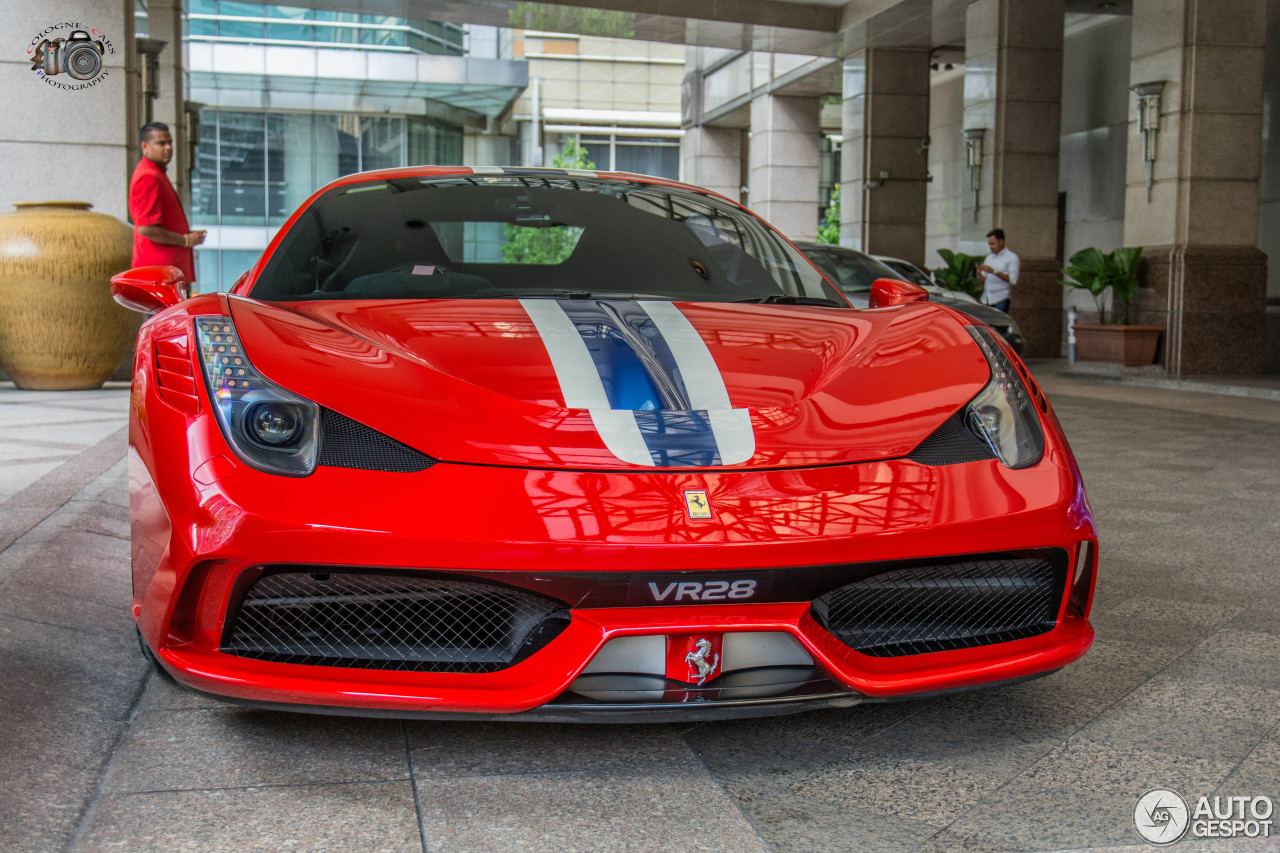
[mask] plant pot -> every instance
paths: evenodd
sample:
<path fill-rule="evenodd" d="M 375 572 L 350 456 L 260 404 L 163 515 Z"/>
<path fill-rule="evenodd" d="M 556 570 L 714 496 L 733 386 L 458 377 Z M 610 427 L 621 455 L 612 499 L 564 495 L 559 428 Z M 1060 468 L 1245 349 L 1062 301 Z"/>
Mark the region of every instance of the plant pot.
<path fill-rule="evenodd" d="M 31 390 L 97 389 L 107 380 L 135 340 L 142 317 L 114 303 L 110 291 L 109 277 L 130 267 L 132 256 L 132 228 L 108 215 L 89 212 L 89 203 L 60 201 L 16 204 L 18 211 L 0 214 L 0 366 L 19 388 Z"/>
<path fill-rule="evenodd" d="M 1160 334 L 1164 331 L 1164 326 L 1097 324 L 1077 324 L 1071 327 L 1075 332 L 1077 358 L 1081 361 L 1095 361 L 1119 363 L 1126 366 L 1140 366 L 1154 363 Z"/>

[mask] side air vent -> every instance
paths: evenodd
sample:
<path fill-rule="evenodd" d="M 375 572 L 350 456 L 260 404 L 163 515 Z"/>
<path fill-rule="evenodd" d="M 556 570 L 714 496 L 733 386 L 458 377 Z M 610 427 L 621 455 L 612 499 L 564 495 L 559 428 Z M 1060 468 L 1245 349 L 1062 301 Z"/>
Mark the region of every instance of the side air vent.
<path fill-rule="evenodd" d="M 969 429 L 964 418 L 967 407 L 952 415 L 906 457 L 920 464 L 932 466 L 940 466 L 992 459 L 996 458 L 988 445 Z"/>
<path fill-rule="evenodd" d="M 1054 629 L 1065 586 L 1065 560 L 1029 556 L 1004 558 L 971 560 L 952 564 L 915 566 L 883 572 L 833 590 L 814 600 L 810 608 L 816 620 L 846 646 L 874 657 L 893 657 L 975 647 L 1028 638 Z"/>
<path fill-rule="evenodd" d="M 504 670 L 542 648 L 568 626 L 568 607 L 562 602 L 490 582 L 436 576 L 290 571 L 264 575 L 247 588 L 221 649 L 229 654 L 275 662 L 322 666 L 409 671 L 483 673 Z"/>
<path fill-rule="evenodd" d="M 344 468 L 403 473 L 423 471 L 436 463 L 434 459 L 375 430 L 331 410 L 323 409 L 321 417 L 321 439 L 317 465 Z"/>

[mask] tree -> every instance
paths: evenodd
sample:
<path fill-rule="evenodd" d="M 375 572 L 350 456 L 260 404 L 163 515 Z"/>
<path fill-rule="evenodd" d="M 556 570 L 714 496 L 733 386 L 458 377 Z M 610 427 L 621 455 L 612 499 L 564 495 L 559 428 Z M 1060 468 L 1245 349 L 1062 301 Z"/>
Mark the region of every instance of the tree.
<path fill-rule="evenodd" d="M 582 227 L 560 225 L 553 223 L 542 225 L 521 225 L 504 222 L 502 255 L 504 262 L 518 264 L 557 264 L 567 259 L 572 252 L 582 232 Z M 583 169 L 587 170 L 596 169 L 595 165 L 588 157 L 586 148 L 578 144 L 577 139 L 570 139 L 566 143 L 561 153 L 552 160 L 556 168 Z"/>
<path fill-rule="evenodd" d="M 841 201 L 841 184 L 837 183 L 832 188 L 830 200 L 823 222 L 819 225 L 816 242 L 835 245 L 839 243 L 840 233 Z"/>

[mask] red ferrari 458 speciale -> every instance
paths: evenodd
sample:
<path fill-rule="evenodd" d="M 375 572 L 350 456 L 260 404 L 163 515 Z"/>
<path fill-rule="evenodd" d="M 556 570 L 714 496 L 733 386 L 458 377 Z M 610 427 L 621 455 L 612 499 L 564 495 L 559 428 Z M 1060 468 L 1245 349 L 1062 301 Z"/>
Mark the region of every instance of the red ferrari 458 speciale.
<path fill-rule="evenodd" d="M 987 327 L 900 281 L 876 281 L 868 309 L 855 309 L 787 240 L 743 207 L 711 192 L 662 179 L 576 170 L 421 167 L 346 176 L 313 195 L 230 292 L 187 297 L 175 268 L 133 269 L 112 281 L 118 301 L 152 314 L 138 337 L 129 423 L 134 614 L 145 653 L 184 686 L 232 700 L 294 710 L 420 716 L 627 720 L 750 716 L 934 694 L 1020 680 L 1053 671 L 1081 657 L 1094 637 L 1088 619 L 1097 562 L 1096 533 L 1077 466 L 1050 405 L 1018 357 Z"/>

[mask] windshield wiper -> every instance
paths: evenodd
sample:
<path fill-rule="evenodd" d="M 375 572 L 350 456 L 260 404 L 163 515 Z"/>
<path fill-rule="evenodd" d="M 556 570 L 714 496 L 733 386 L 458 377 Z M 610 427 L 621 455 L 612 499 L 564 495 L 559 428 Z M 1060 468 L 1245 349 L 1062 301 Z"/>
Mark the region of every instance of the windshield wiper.
<path fill-rule="evenodd" d="M 849 306 L 828 298 L 820 297 L 796 296 L 785 294 L 771 294 L 766 296 L 737 300 L 733 301 L 740 303 L 775 304 L 802 305 L 822 307 L 828 307 L 845 308 Z"/>

